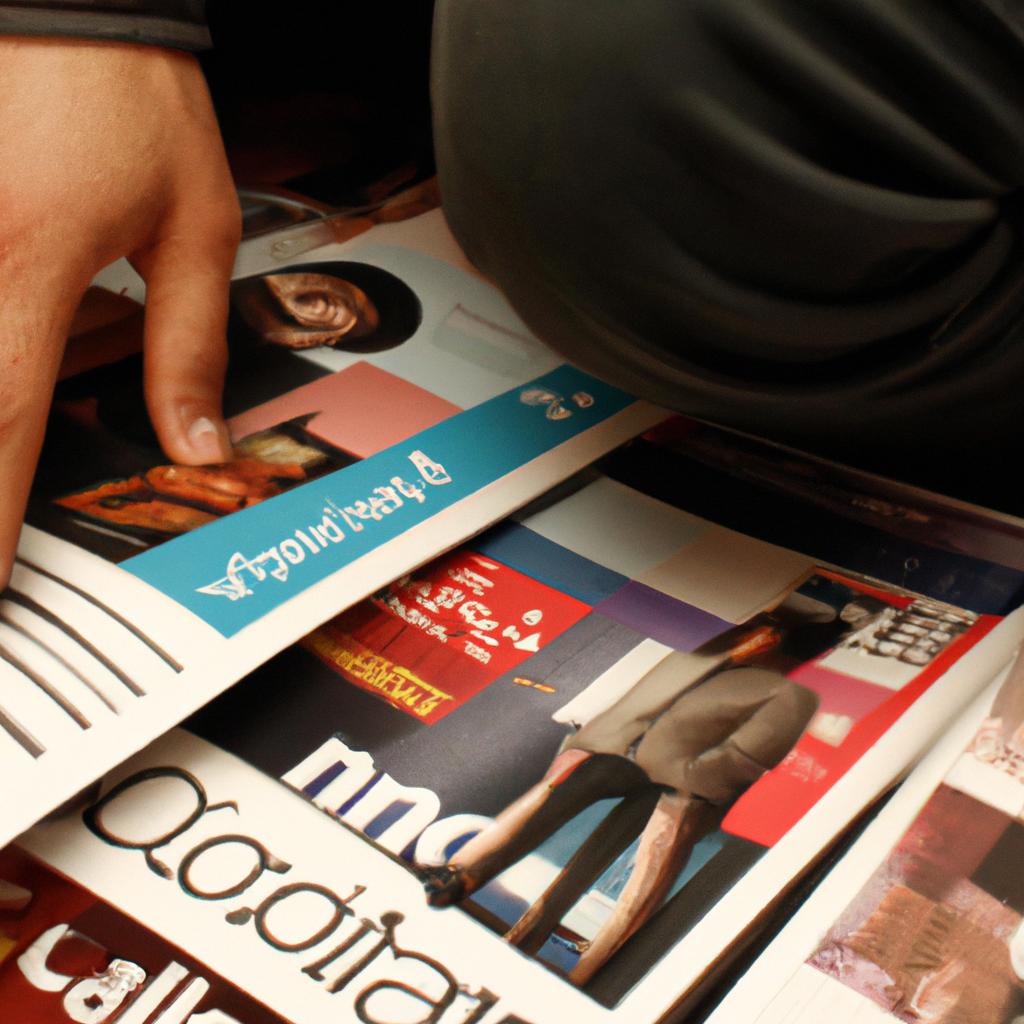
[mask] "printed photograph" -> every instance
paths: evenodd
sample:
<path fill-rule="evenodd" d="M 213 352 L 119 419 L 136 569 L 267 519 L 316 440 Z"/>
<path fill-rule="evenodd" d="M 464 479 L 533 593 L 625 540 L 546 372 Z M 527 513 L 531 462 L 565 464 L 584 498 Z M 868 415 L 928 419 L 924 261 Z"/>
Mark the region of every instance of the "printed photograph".
<path fill-rule="evenodd" d="M 874 876 L 834 924 L 809 964 L 863 995 L 898 1021 L 944 1024 L 1018 1024 L 1024 1017 L 1024 874 L 1020 871 L 1024 850 L 1024 826 L 1019 820 L 948 785 L 941 786 Z"/>

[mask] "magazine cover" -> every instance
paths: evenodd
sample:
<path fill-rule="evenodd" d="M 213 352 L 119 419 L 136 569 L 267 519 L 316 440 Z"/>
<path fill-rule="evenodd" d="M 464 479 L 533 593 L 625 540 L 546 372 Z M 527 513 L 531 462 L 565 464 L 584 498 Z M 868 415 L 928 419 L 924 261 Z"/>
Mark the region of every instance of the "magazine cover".
<path fill-rule="evenodd" d="M 866 579 L 737 532 L 592 473 L 470 542 L 404 575 L 328 622 L 116 771 L 78 808 L 37 827 L 23 839 L 25 850 L 287 1020 L 440 1021 L 662 1020 L 683 1013 L 688 998 L 863 808 L 899 775 L 1011 656 L 1022 626 Z"/>
<path fill-rule="evenodd" d="M 251 240 L 242 255 L 246 273 L 232 285 L 231 364 L 225 399 L 236 457 L 228 464 L 204 467 L 169 466 L 153 438 L 141 397 L 137 284 L 114 269 L 102 276 L 80 314 L 72 349 L 76 374 L 60 383 L 10 587 L 0 603 L 0 768 L 7 780 L 0 798 L 0 840 L 6 841 L 271 655 L 395 577 L 488 526 L 659 419 L 663 413 L 563 364 L 531 337 L 497 291 L 469 269 L 436 210 L 423 213 L 420 201 L 390 211 L 394 219 L 358 220 L 351 240 L 304 252 L 298 261 L 274 248 L 273 235 Z"/>
<path fill-rule="evenodd" d="M 794 1023 L 819 1019 L 826 1005 L 832 1019 L 843 1021 L 919 1021 L 1015 1024 L 1024 1014 L 1024 900 L 1020 867 L 1024 840 L 1024 759 L 1024 674 L 1019 661 L 1005 678 L 988 689 L 905 784 L 877 820 L 826 879 L 807 904 L 736 987 L 712 1020 Z"/>

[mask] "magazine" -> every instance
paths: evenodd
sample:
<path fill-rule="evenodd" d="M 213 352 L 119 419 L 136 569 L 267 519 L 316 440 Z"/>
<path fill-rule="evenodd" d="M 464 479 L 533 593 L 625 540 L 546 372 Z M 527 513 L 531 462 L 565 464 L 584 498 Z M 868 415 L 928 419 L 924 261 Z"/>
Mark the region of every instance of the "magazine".
<path fill-rule="evenodd" d="M 1024 1013 L 1024 970 L 1020 858 L 1022 837 L 1022 675 L 1020 663 L 991 685 L 940 741 L 870 827 L 725 1000 L 711 1020 L 799 1023 L 819 1019 L 824 1006 L 837 1021 L 973 1021 L 1012 1024 Z"/>
<path fill-rule="evenodd" d="M 243 241 L 228 330 L 232 361 L 224 399 L 236 457 L 228 465 L 205 467 L 168 466 L 149 425 L 140 390 L 141 283 L 124 264 L 101 274 L 79 316 L 68 359 L 73 374 L 60 382 L 10 586 L 0 604 L 0 842 L 10 839 L 316 625 L 411 569 L 473 535 L 665 416 L 662 412 L 566 365 L 532 337 L 497 291 L 469 267 L 423 188 L 367 216 L 338 217 L 310 226 L 338 242 L 269 233 Z"/>
<path fill-rule="evenodd" d="M 918 590 L 838 565 L 837 553 L 866 551 L 838 530 L 807 538 L 810 551 L 774 542 L 793 517 L 776 515 L 762 488 L 715 467 L 700 478 L 693 466 L 709 463 L 707 445 L 683 456 L 651 436 L 597 469 L 577 475 L 499 525 L 374 589 L 107 776 L 74 807 L 34 828 L 2 862 L 8 902 L 0 927 L 10 944 L 0 981 L 57 994 L 74 1008 L 89 994 L 98 1022 L 259 1021 L 242 996 L 284 1021 L 434 1022 L 655 1021 L 680 1018 L 741 945 L 861 813 L 911 766 L 1010 662 L 1024 635 L 1022 614 L 1010 612 L 1015 569 L 968 553 L 988 539 L 916 546 Z M 723 524 L 700 508 L 719 486 L 738 501 L 719 507 L 759 509 L 759 537 Z M 71 934 L 97 947 L 98 967 L 37 972 Z M 173 963 L 175 999 L 196 985 L 194 999 L 168 1017 L 159 984 Z M 86 915 L 132 922 L 118 944 Z M 51 890 L 73 887 L 75 916 Z M 623 464 L 651 472 L 624 484 Z M 23 925 L 40 902 L 53 909 Z"/>

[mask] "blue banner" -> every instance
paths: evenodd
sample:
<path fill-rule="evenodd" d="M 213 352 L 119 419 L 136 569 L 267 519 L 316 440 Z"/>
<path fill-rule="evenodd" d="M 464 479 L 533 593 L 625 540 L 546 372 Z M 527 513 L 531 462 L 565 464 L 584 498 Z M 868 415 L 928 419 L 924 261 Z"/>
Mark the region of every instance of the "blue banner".
<path fill-rule="evenodd" d="M 373 456 L 198 529 L 123 562 L 121 567 L 185 606 L 225 636 L 231 636 L 312 585 L 444 509 L 623 410 L 634 398 L 567 365 L 535 380 L 457 414 Z"/>

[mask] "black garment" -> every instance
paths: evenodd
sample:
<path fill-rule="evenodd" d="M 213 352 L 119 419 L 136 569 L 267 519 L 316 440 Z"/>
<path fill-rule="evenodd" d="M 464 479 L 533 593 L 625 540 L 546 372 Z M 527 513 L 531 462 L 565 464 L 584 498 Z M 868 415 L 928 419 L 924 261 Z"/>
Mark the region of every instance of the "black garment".
<path fill-rule="evenodd" d="M 577 363 L 636 393 L 690 414 L 906 477 L 931 450 L 939 478 L 972 446 L 1023 442 L 1024 278 L 1019 187 L 1024 179 L 1024 4 L 1016 0 L 650 0 L 637 5 L 611 0 L 441 0 L 435 21 L 434 66 L 435 141 L 442 192 L 450 222 L 471 258 L 500 283 L 531 328 Z"/>
<path fill-rule="evenodd" d="M 195 51 L 210 46 L 210 37 L 204 20 L 204 0 L 63 0 L 15 0 L 0 3 L 0 34 L 39 36 L 72 36 L 145 43 Z"/>

